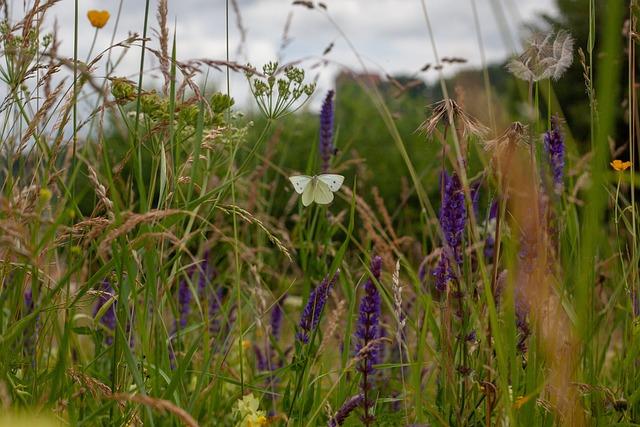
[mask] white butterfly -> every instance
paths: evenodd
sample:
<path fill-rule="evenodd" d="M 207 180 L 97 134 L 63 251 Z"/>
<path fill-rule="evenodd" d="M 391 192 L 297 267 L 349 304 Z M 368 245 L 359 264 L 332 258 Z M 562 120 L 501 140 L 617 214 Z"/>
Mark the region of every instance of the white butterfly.
<path fill-rule="evenodd" d="M 332 202 L 334 198 L 333 193 L 339 190 L 344 181 L 344 176 L 333 174 L 323 174 L 311 176 L 304 175 L 288 177 L 293 185 L 295 190 L 298 194 L 302 194 L 302 202 L 304 206 L 308 206 L 314 201 L 318 204 L 328 204 Z"/>

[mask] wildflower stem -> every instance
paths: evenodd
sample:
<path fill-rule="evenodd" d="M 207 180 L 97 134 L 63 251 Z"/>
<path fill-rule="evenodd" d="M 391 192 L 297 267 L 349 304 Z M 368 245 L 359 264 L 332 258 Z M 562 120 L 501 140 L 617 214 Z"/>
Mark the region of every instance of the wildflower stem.
<path fill-rule="evenodd" d="M 86 58 L 85 62 L 89 62 L 90 59 L 96 42 L 99 28 L 95 28 L 94 34 L 91 45 Z"/>

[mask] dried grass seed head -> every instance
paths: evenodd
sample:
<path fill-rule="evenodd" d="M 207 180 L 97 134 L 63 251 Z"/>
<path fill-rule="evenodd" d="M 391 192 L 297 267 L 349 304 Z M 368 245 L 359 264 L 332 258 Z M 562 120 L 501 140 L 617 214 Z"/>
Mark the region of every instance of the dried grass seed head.
<path fill-rule="evenodd" d="M 439 124 L 449 127 L 451 118 L 454 120 L 454 125 L 460 127 L 464 136 L 474 135 L 480 137 L 484 135 L 488 132 L 488 128 L 483 125 L 476 119 L 465 112 L 454 99 L 446 98 L 432 105 L 432 111 L 430 116 L 419 126 L 418 131 L 422 132 L 429 136 L 433 135 Z"/>

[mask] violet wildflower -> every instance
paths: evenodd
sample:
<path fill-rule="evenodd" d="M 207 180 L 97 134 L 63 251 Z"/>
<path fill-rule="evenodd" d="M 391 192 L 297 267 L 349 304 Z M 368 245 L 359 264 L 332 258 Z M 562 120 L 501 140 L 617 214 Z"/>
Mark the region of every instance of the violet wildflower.
<path fill-rule="evenodd" d="M 320 118 L 320 137 L 319 148 L 322 161 L 322 168 L 323 172 L 328 172 L 331 158 L 335 153 L 335 148 L 333 142 L 334 110 L 333 101 L 334 91 L 330 89 L 325 98 L 321 109 Z"/>
<path fill-rule="evenodd" d="M 435 281 L 435 286 L 438 291 L 443 292 L 446 290 L 449 281 L 455 278 L 455 277 L 450 266 L 448 257 L 443 250 L 440 256 L 438 263 L 434 270 L 432 271 Z"/>
<path fill-rule="evenodd" d="M 463 237 L 466 221 L 466 209 L 464 192 L 457 174 L 450 175 L 445 171 L 443 175 L 444 183 L 444 190 L 440 212 L 440 225 L 445 238 L 446 246 L 452 258 L 458 265 L 462 265 L 462 249 Z"/>
<path fill-rule="evenodd" d="M 491 205 L 488 219 L 486 223 L 486 234 L 484 248 L 484 255 L 487 262 L 492 262 L 494 257 L 495 245 L 495 240 L 494 229 L 496 224 L 497 218 L 498 208 L 498 204 L 497 200 L 494 200 Z"/>
<path fill-rule="evenodd" d="M 480 193 L 480 189 L 482 182 L 482 180 L 480 180 L 471 185 L 470 192 L 470 198 L 472 203 L 473 211 L 474 214 L 477 218 L 478 214 L 479 208 Z"/>
<path fill-rule="evenodd" d="M 357 368 L 362 375 L 361 388 L 363 396 L 362 404 L 364 413 L 362 419 L 365 425 L 369 425 L 375 420 L 370 411 L 373 405 L 371 398 L 371 377 L 373 373 L 373 365 L 378 362 L 378 358 L 380 350 L 379 345 L 376 341 L 380 336 L 380 327 L 379 323 L 381 312 L 381 298 L 373 279 L 369 278 L 365 283 L 364 287 L 365 293 L 361 300 L 359 308 L 359 316 L 356 331 L 357 342 L 356 347 L 356 352 L 361 360 Z M 376 281 L 379 280 L 381 274 L 382 260 L 381 256 L 374 256 L 371 262 L 371 274 Z"/>
<path fill-rule="evenodd" d="M 329 421 L 328 424 L 329 427 L 335 427 L 343 425 L 344 422 L 351 412 L 361 404 L 364 398 L 363 394 L 358 394 L 349 398 Z"/>
<path fill-rule="evenodd" d="M 23 294 L 25 310 L 25 314 L 27 315 L 33 312 L 34 306 L 32 290 L 33 289 L 29 288 Z"/>
<path fill-rule="evenodd" d="M 420 283 L 424 283 L 425 280 L 427 275 L 427 258 L 426 258 L 420 263 L 418 271 L 418 276 Z"/>
<path fill-rule="evenodd" d="M 100 322 L 111 334 L 105 338 L 105 344 L 109 345 L 113 344 L 114 339 L 112 334 L 115 332 L 116 324 L 116 301 L 113 302 L 102 315 Z M 98 314 L 105 304 L 106 304 L 115 296 L 115 292 L 108 279 L 105 278 L 101 283 L 99 290 L 100 293 L 93 312 L 94 319 L 97 314 Z"/>
<path fill-rule="evenodd" d="M 464 193 L 458 176 L 454 173 L 450 175 L 444 170 L 442 175 L 443 185 L 442 201 L 439 218 L 442 232 L 444 236 L 443 249 L 438 264 L 432 273 L 435 279 L 436 287 L 439 291 L 444 291 L 449 281 L 456 278 L 452 264 L 454 261 L 459 268 L 463 262 L 462 250 L 463 244 L 463 237 L 466 221 L 466 210 Z"/>
<path fill-rule="evenodd" d="M 270 322 L 271 330 L 271 334 L 274 340 L 278 340 L 280 335 L 283 313 L 283 309 L 282 304 L 285 297 L 286 299 L 286 295 L 278 300 L 275 304 L 271 312 Z"/>
<path fill-rule="evenodd" d="M 254 345 L 253 347 L 255 355 L 256 365 L 258 371 L 265 371 L 269 370 L 269 364 L 265 356 L 261 350 L 257 345 Z"/>
<path fill-rule="evenodd" d="M 191 307 L 192 293 L 189 285 L 189 281 L 193 275 L 195 267 L 191 267 L 187 274 L 188 277 L 182 279 L 179 284 L 178 291 L 178 317 L 175 324 L 175 330 L 182 329 L 186 327 L 189 315 L 191 311 Z"/>
<path fill-rule="evenodd" d="M 36 319 L 36 323 L 33 329 L 25 329 L 24 336 L 24 348 L 25 354 L 29 355 L 33 355 L 34 351 L 34 343 L 38 326 L 38 319 Z M 30 287 L 24 292 L 23 297 L 25 310 L 23 316 L 26 316 L 32 313 L 34 309 L 34 303 L 33 299 L 32 288 Z"/>
<path fill-rule="evenodd" d="M 305 344 L 309 342 L 310 334 L 316 330 L 319 321 L 330 290 L 337 280 L 339 272 L 338 270 L 330 281 L 327 275 L 318 286 L 310 293 L 308 301 L 301 316 L 299 324 L 299 330 L 296 336 L 299 341 Z"/>
<path fill-rule="evenodd" d="M 208 313 L 209 317 L 209 331 L 212 336 L 217 336 L 221 330 L 220 323 L 218 316 L 223 300 L 227 293 L 227 289 L 221 286 L 211 297 L 209 303 L 209 309 Z"/>
<path fill-rule="evenodd" d="M 559 118 L 554 115 L 551 120 L 551 129 L 544 134 L 544 145 L 547 152 L 549 163 L 553 177 L 554 187 L 555 194 L 561 194 L 563 189 L 563 177 L 565 158 L 565 148 L 564 137 L 561 132 L 560 127 Z"/>
<path fill-rule="evenodd" d="M 202 261 L 198 265 L 197 269 L 198 281 L 198 296 L 200 299 L 204 299 L 206 294 L 207 286 L 210 284 L 213 277 L 210 277 L 208 256 L 208 252 L 205 252 Z"/>

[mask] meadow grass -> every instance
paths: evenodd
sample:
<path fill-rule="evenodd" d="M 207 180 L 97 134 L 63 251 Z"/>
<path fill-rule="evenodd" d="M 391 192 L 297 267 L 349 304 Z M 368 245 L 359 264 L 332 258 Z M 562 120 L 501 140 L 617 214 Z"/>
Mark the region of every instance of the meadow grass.
<path fill-rule="evenodd" d="M 1 108 L 0 149 L 0 425 L 209 425 L 214 426 L 461 425 L 640 425 L 640 289 L 636 202 L 638 135 L 636 64 L 638 1 L 611 0 L 599 16 L 595 0 L 589 0 L 589 38 L 586 46 L 573 46 L 573 38 L 561 29 L 531 38 L 508 65 L 526 111 L 504 122 L 503 94 L 495 93 L 486 64 L 477 1 L 470 1 L 483 65 L 481 94 L 490 122 L 482 123 L 467 112 L 463 96 L 444 78 L 426 1 L 421 1 L 429 47 L 433 50 L 442 96 L 415 125 L 421 145 L 409 144 L 392 109 L 398 105 L 372 77 L 360 53 L 322 4 L 298 1 L 293 7 L 311 8 L 335 27 L 362 68 L 351 79 L 384 128 L 385 158 L 374 158 L 341 138 L 350 118 L 341 116 L 339 88 L 327 95 L 319 117 L 305 109 L 316 87 L 300 67 L 272 62 L 260 67 L 233 62 L 229 49 L 230 14 L 239 4 L 226 0 L 227 55 L 224 60 L 179 61 L 175 34 L 168 27 L 168 0 L 144 3 L 144 22 L 138 33 L 104 47 L 96 44 L 98 31 L 108 31 L 98 19 L 90 55 L 83 63 L 79 51 L 79 21 L 88 12 L 74 0 L 74 34 L 48 33 L 41 23 L 58 1 L 32 1 L 6 15 L 1 27 L 4 97 Z M 568 66 L 582 67 L 586 94 L 591 125 L 588 141 L 574 141 L 554 89 Z M 287 177 L 337 172 L 347 178 L 331 204 L 303 206 Z M 257 107 L 248 117 L 234 106 L 230 73 L 244 74 Z M 398 160 L 404 167 L 389 174 L 396 199 L 386 201 L 379 188 L 377 168 Z M 140 53 L 138 71 L 133 81 L 116 74 L 124 54 Z M 301 140 L 289 136 L 302 123 L 313 123 L 316 138 Z M 164 83 L 155 89 L 146 83 L 151 56 Z M 59 37 L 74 37 L 73 59 L 58 54 Z M 213 90 L 209 74 L 225 76 L 223 91 Z M 491 2 L 502 26 L 508 19 L 497 2 Z M 622 116 L 627 134 L 616 134 Z M 122 0 L 111 22 L 119 23 Z"/>

